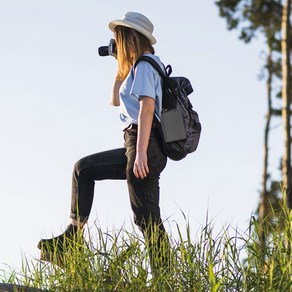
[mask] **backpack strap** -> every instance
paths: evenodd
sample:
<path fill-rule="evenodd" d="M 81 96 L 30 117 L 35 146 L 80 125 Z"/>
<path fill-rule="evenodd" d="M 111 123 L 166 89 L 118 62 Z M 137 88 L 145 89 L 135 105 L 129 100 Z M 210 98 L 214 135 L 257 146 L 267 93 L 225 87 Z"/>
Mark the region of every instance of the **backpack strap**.
<path fill-rule="evenodd" d="M 168 66 L 164 67 L 165 71 L 164 73 L 160 66 L 152 57 L 146 56 L 142 56 L 138 58 L 134 65 L 134 70 L 140 61 L 145 61 L 151 64 L 154 69 L 158 72 L 162 79 L 166 79 L 164 78 L 169 77 L 172 72 L 172 70 L 171 65 L 166 65 Z"/>

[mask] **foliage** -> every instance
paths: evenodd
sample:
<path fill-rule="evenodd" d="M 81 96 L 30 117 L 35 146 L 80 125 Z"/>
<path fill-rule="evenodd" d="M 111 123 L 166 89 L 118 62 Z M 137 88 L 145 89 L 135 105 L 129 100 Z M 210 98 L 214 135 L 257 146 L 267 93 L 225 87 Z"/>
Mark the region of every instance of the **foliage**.
<path fill-rule="evenodd" d="M 215 2 L 219 9 L 220 16 L 226 19 L 227 25 L 227 29 L 230 30 L 236 29 L 240 31 L 239 38 L 246 43 L 252 42 L 251 40 L 260 36 L 263 36 L 266 43 L 273 55 L 273 62 L 270 64 L 267 63 L 264 67 L 265 71 L 269 71 L 280 80 L 282 75 L 281 70 L 281 25 L 283 5 L 281 0 L 220 0 Z M 281 92 L 277 92 L 276 95 L 281 96 Z"/>
<path fill-rule="evenodd" d="M 280 42 L 279 44 L 281 27 L 282 7 L 281 1 L 277 0 L 221 0 L 216 2 L 220 12 L 220 16 L 226 18 L 227 23 L 227 27 L 229 30 L 236 29 L 240 29 L 240 39 L 248 43 L 259 33 L 264 33 L 269 46 L 273 46 L 272 49 L 280 51 Z"/>

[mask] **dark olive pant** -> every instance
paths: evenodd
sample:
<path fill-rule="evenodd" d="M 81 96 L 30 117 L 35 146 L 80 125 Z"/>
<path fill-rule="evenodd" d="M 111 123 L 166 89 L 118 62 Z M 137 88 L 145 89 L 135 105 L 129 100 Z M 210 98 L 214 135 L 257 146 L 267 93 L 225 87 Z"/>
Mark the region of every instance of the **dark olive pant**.
<path fill-rule="evenodd" d="M 149 172 L 146 178 L 142 179 L 136 178 L 133 172 L 133 167 L 136 155 L 137 129 L 133 128 L 125 131 L 124 137 L 125 141 L 125 148 L 121 148 L 102 152 L 85 157 L 78 161 L 75 165 L 73 174 L 71 212 L 71 218 L 83 222 L 87 220 L 89 216 L 93 202 L 95 181 L 110 179 L 127 180 L 131 206 L 134 214 L 134 221 L 143 233 L 146 239 L 153 241 L 153 229 L 158 230 L 156 240 L 158 244 L 158 250 L 160 243 L 166 239 L 168 241 L 166 233 L 160 217 L 159 196 L 159 182 L 160 174 L 166 166 L 167 158 L 162 152 L 160 138 L 156 128 L 152 128 L 147 153 Z"/>

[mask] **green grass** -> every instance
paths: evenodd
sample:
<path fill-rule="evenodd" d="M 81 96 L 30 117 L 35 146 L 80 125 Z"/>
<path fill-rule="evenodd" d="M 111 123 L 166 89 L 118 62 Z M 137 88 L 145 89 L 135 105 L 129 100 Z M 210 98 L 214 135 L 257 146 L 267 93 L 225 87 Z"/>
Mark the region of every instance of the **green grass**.
<path fill-rule="evenodd" d="M 259 228 L 257 222 L 253 217 L 250 221 L 250 228 L 245 232 L 240 232 L 230 226 L 223 227 L 219 234 L 214 234 L 213 225 L 208 223 L 194 236 L 190 231 L 190 227 L 187 222 L 183 230 L 177 227 L 178 238 L 171 238 L 171 266 L 169 271 L 162 270 L 155 273 L 155 277 L 151 276 L 148 254 L 142 236 L 122 229 L 116 232 L 108 233 L 103 233 L 99 227 L 95 226 L 87 233 L 87 241 L 86 245 L 71 244 L 64 258 L 63 267 L 36 260 L 28 260 L 24 257 L 22 271 L 6 272 L 2 277 L 1 282 L 20 284 L 51 291 L 205 291 L 256 291 L 290 291 L 292 283 L 291 237 L 292 233 L 290 211 L 282 205 L 281 214 L 281 220 L 274 219 L 273 223 L 269 227 L 266 246 L 261 245 L 258 239 Z"/>

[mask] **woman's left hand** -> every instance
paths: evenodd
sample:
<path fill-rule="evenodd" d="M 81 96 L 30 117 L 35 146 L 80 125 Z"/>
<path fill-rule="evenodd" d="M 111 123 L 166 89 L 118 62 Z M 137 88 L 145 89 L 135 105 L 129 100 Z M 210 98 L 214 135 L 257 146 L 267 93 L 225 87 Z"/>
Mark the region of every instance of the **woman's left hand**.
<path fill-rule="evenodd" d="M 149 170 L 147 160 L 147 153 L 145 152 L 141 153 L 137 153 L 136 156 L 133 169 L 134 175 L 138 178 L 144 179 L 147 175 L 149 172 Z"/>

